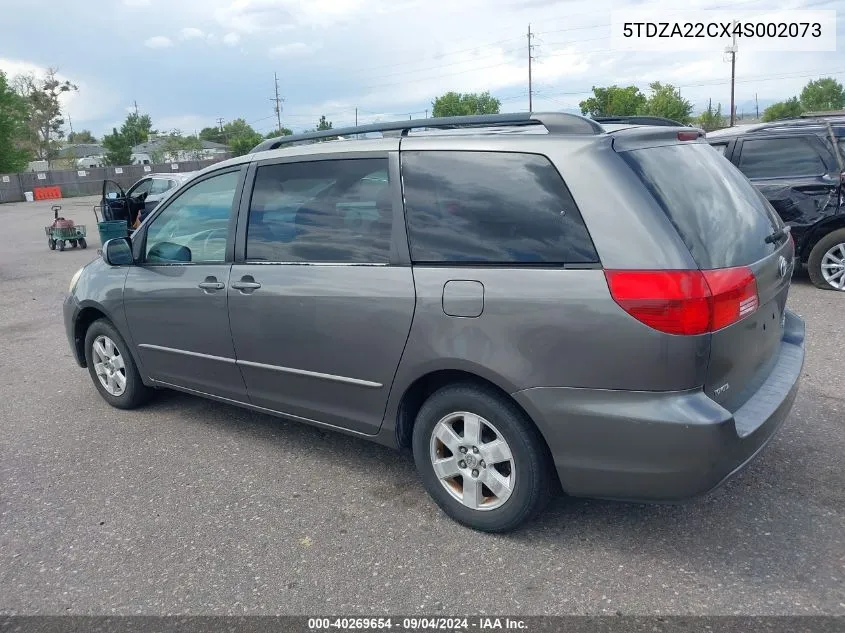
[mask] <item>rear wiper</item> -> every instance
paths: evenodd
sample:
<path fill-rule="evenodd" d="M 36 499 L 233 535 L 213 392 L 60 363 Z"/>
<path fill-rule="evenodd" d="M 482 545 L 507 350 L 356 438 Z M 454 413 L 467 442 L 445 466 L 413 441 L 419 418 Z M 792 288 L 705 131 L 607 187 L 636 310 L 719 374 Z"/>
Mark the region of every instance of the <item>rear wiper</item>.
<path fill-rule="evenodd" d="M 778 242 L 789 234 L 791 230 L 791 226 L 786 225 L 784 226 L 765 238 L 765 243 L 774 243 Z"/>

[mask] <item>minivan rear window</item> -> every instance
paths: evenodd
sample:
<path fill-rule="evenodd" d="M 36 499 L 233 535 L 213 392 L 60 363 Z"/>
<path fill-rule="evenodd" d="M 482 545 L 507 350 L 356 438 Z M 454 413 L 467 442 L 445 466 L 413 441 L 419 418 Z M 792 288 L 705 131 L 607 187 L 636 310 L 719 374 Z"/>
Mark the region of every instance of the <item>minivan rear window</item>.
<path fill-rule="evenodd" d="M 766 243 L 766 238 L 778 229 L 782 224 L 767 201 L 736 167 L 706 143 L 688 143 L 619 152 L 637 174 L 680 234 L 695 261 L 701 269 L 716 269 L 751 264 L 773 253 L 778 245 Z"/>

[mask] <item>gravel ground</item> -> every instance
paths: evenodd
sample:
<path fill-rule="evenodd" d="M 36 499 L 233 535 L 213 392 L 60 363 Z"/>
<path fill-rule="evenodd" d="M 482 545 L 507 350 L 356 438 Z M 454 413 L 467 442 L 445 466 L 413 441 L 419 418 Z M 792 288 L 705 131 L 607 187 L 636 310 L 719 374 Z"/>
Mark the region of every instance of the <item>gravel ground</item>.
<path fill-rule="evenodd" d="M 0 250 L 0 335 L 5 345 L 0 360 L 0 612 L 24 614 L 484 614 L 845 614 L 845 518 L 843 458 L 845 451 L 845 294 L 817 290 L 801 275 L 794 283 L 789 303 L 808 323 L 808 350 L 801 390 L 789 420 L 766 450 L 746 471 L 703 499 L 683 506 L 650 506 L 558 498 L 538 521 L 515 533 L 497 537 L 467 530 L 447 519 L 425 495 L 409 458 L 367 442 L 180 394 L 164 392 L 142 411 L 121 412 L 106 405 L 71 356 L 61 322 L 61 302 L 72 272 L 98 254 L 91 199 L 63 200 L 64 214 L 93 229 L 88 250 L 48 251 L 42 227 L 52 221 L 48 202 L 0 206 L 5 238 Z"/>

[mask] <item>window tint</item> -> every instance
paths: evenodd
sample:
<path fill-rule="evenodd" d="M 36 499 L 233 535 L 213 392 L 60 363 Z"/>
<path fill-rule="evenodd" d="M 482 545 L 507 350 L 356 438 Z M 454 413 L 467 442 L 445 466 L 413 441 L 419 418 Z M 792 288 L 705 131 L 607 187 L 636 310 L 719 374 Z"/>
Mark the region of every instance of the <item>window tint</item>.
<path fill-rule="evenodd" d="M 703 143 L 688 143 L 619 153 L 631 166 L 652 194 L 675 227 L 698 265 L 703 269 L 723 268 L 751 264 L 774 252 L 775 244 L 766 244 L 765 238 L 774 232 L 781 224 L 768 202 L 731 163 Z"/>
<path fill-rule="evenodd" d="M 221 262 L 225 260 L 225 249 L 229 231 L 229 221 L 239 177 L 239 172 L 230 172 L 209 178 L 194 185 L 180 194 L 150 223 L 146 239 L 146 261 L 150 263 L 192 262 L 197 263 Z"/>
<path fill-rule="evenodd" d="M 246 250 L 247 261 L 353 263 L 388 263 L 393 212 L 388 175 L 387 159 L 349 159 L 291 163 L 265 166 L 258 168 L 249 211 Z"/>
<path fill-rule="evenodd" d="M 150 194 L 155 195 L 164 193 L 170 189 L 173 185 L 173 181 L 165 179 L 157 178 L 152 180 L 152 186 L 150 190 Z"/>
<path fill-rule="evenodd" d="M 727 150 L 728 143 L 712 143 L 711 146 L 712 147 L 716 150 L 723 155 L 726 153 L 726 148 Z"/>
<path fill-rule="evenodd" d="M 598 261 L 594 247 L 573 200 L 557 171 L 546 157 L 531 154 L 459 151 L 410 151 L 402 153 L 403 181 L 412 258 L 419 262 L 531 263 L 542 264 L 585 263 Z"/>
<path fill-rule="evenodd" d="M 145 194 L 149 194 L 151 190 L 152 185 L 152 181 L 149 179 L 144 179 L 135 185 L 127 194 L 128 197 L 133 198 L 139 197 Z"/>
<path fill-rule="evenodd" d="M 806 138 L 797 137 L 793 138 L 746 140 L 742 143 L 740 156 L 739 167 L 748 178 L 770 178 L 788 176 L 808 176 L 825 174 L 826 169 L 825 165 L 818 152 Z"/>

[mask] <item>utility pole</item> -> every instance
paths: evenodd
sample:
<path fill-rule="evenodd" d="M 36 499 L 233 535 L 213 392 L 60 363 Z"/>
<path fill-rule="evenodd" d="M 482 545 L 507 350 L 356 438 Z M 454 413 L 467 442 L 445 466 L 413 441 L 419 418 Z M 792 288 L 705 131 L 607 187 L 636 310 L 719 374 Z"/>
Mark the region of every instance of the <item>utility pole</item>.
<path fill-rule="evenodd" d="M 270 98 L 275 104 L 274 108 L 277 119 L 277 129 L 280 134 L 282 129 L 281 122 L 281 103 L 285 100 L 279 96 L 279 90 L 277 73 L 274 72 L 275 90 L 275 98 Z"/>
<path fill-rule="evenodd" d="M 71 117 L 69 113 L 68 114 L 68 122 L 70 131 L 70 135 L 73 135 L 73 130 Z"/>
<path fill-rule="evenodd" d="M 356 106 L 355 111 L 355 125 L 357 128 L 358 124 L 358 109 Z"/>
<path fill-rule="evenodd" d="M 427 120 L 428 116 L 428 109 L 426 109 L 425 112 L 425 117 Z"/>
<path fill-rule="evenodd" d="M 221 117 L 220 116 L 217 120 L 218 126 L 220 132 L 223 133 L 223 123 L 224 119 Z"/>
<path fill-rule="evenodd" d="M 134 107 L 135 115 L 137 116 L 139 112 L 138 109 L 137 99 L 134 102 Z"/>
<path fill-rule="evenodd" d="M 759 113 L 759 107 L 758 96 L 756 92 L 755 95 L 755 103 L 756 117 L 758 120 L 760 116 Z"/>
<path fill-rule="evenodd" d="M 532 72 L 533 50 L 534 46 L 532 42 L 532 36 L 530 23 L 528 26 L 527 40 L 528 44 L 528 85 L 529 107 L 529 112 L 533 111 L 533 95 Z"/>
<path fill-rule="evenodd" d="M 736 120 L 735 111 L 735 65 L 737 49 L 736 40 L 736 34 L 734 33 L 731 47 L 726 47 L 725 52 L 730 55 L 731 69 L 731 78 L 730 117 L 730 126 L 734 125 Z M 734 20 L 733 26 L 735 29 L 736 23 Z"/>

